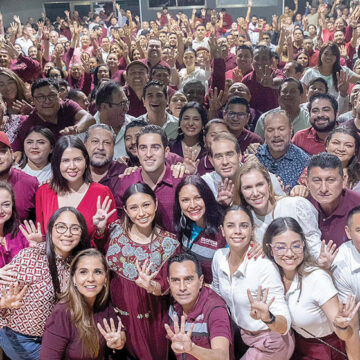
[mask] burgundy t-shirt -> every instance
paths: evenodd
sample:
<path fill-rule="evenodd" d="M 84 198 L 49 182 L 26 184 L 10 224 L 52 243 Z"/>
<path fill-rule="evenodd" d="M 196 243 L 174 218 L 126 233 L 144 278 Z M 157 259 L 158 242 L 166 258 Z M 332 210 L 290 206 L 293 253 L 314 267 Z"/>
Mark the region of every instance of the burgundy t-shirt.
<path fill-rule="evenodd" d="M 60 102 L 60 108 L 58 112 L 58 120 L 56 124 L 47 122 L 40 118 L 36 109 L 31 112 L 28 117 L 22 124 L 20 128 L 17 136 L 15 140 L 12 144 L 13 151 L 23 151 L 23 144 L 25 139 L 29 132 L 32 127 L 38 125 L 43 126 L 50 129 L 54 134 L 56 140 L 61 136 L 60 131 L 69 126 L 75 125 L 75 115 L 82 109 L 78 104 L 71 100 L 66 100 Z"/>

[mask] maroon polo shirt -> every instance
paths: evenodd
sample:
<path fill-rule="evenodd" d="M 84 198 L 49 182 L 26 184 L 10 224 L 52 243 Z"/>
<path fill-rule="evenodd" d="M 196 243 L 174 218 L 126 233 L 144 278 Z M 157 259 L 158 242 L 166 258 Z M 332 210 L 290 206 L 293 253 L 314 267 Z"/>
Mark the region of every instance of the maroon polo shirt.
<path fill-rule="evenodd" d="M 314 67 L 318 65 L 319 53 L 319 52 L 317 49 L 316 51 L 312 51 L 311 54 L 307 54 L 309 58 L 309 67 Z"/>
<path fill-rule="evenodd" d="M 161 219 L 162 225 L 166 230 L 170 232 L 175 233 L 175 226 L 173 216 L 173 212 L 175 196 L 176 187 L 180 182 L 182 178 L 175 179 L 172 175 L 172 173 L 169 165 L 166 165 L 166 170 L 164 175 L 162 179 L 156 186 L 154 190 L 156 197 L 158 201 L 158 209 L 159 219 Z M 121 200 L 125 192 L 130 185 L 135 184 L 139 182 L 144 183 L 141 172 L 143 170 L 140 168 L 133 173 L 127 176 L 124 176 L 121 180 L 121 188 L 118 194 Z"/>
<path fill-rule="evenodd" d="M 210 288 L 203 286 L 200 291 L 198 299 L 193 309 L 186 317 L 186 328 L 194 323 L 194 327 L 191 338 L 192 342 L 196 345 L 204 348 L 211 349 L 211 340 L 216 337 L 225 337 L 232 345 L 232 339 L 229 315 L 225 301 Z M 183 313 L 182 307 L 179 303 L 175 302 L 169 309 L 169 323 L 172 330 L 174 330 L 173 319 L 176 314 L 180 320 Z M 183 354 L 177 354 L 175 359 L 182 360 L 195 360 L 196 358 L 191 355 L 185 353 Z"/>
<path fill-rule="evenodd" d="M 248 146 L 253 143 L 258 143 L 263 144 L 263 141 L 261 137 L 255 133 L 252 132 L 244 128 L 240 135 L 237 138 L 237 140 L 239 144 L 241 152 L 244 153 Z"/>
<path fill-rule="evenodd" d="M 125 85 L 124 88 L 123 88 L 129 101 L 130 101 L 129 110 L 127 113 L 128 114 L 135 117 L 139 117 L 147 112 L 146 108 L 144 106 L 142 99 L 139 99 L 135 92 L 129 85 Z"/>
<path fill-rule="evenodd" d="M 209 157 L 210 156 L 206 155 L 205 156 L 201 158 L 199 163 L 198 166 L 197 173 L 201 176 L 207 173 L 214 171 L 214 168 L 209 159 Z"/>
<path fill-rule="evenodd" d="M 331 239 L 335 242 L 338 247 L 346 241 L 349 240 L 346 235 L 345 230 L 345 226 L 347 223 L 348 212 L 355 207 L 360 205 L 360 194 L 354 191 L 348 189 L 344 189 L 342 193 L 339 205 L 331 215 L 327 217 L 324 213 L 319 203 L 310 195 L 309 195 L 308 199 L 314 206 L 319 212 L 318 220 L 319 228 L 322 234 L 322 238 L 328 243 Z"/>
<path fill-rule="evenodd" d="M 236 58 L 235 54 L 229 53 L 228 57 L 225 59 L 226 71 L 226 72 L 231 70 L 237 67 Z"/>
<path fill-rule="evenodd" d="M 24 82 L 29 82 L 34 79 L 38 77 L 37 75 L 41 72 L 41 66 L 39 62 L 35 60 L 28 56 L 26 56 L 20 55 L 17 62 L 13 64 L 10 66 L 10 70 L 17 74 Z"/>
<path fill-rule="evenodd" d="M 28 117 L 22 124 L 20 128 L 17 136 L 12 144 L 13 151 L 23 151 L 23 145 L 25 138 L 28 134 L 30 130 L 33 126 L 39 125 L 50 129 L 54 134 L 56 141 L 60 136 L 60 131 L 69 126 L 75 125 L 75 115 L 82 109 L 78 104 L 71 100 L 66 100 L 60 102 L 60 108 L 58 112 L 58 118 L 56 124 L 44 121 L 40 118 L 36 109 L 31 112 Z"/>
<path fill-rule="evenodd" d="M 12 168 L 10 170 L 10 174 L 8 178 L 8 182 L 12 185 L 14 191 L 16 208 L 19 218 L 21 222 L 27 219 L 35 219 L 35 202 L 36 192 L 39 186 L 39 183 L 36 177 L 31 176 L 25 173 L 20 170 Z"/>
<path fill-rule="evenodd" d="M 273 89 L 269 87 L 263 87 L 256 79 L 256 75 L 255 71 L 253 71 L 243 77 L 242 82 L 250 89 L 251 97 L 250 106 L 255 109 L 264 113 L 279 106 L 278 101 L 279 93 L 279 89 Z M 274 72 L 274 77 L 280 77 L 278 72 Z"/>
<path fill-rule="evenodd" d="M 299 147 L 311 155 L 315 155 L 320 153 L 325 152 L 326 148 L 324 140 L 320 139 L 317 134 L 314 128 L 310 127 L 299 131 L 293 136 L 292 140 L 293 144 Z"/>
<path fill-rule="evenodd" d="M 120 192 L 121 180 L 118 175 L 122 175 L 127 167 L 127 165 L 120 163 L 116 161 L 112 161 L 107 173 L 98 183 L 107 186 L 113 194 L 115 199 L 117 209 L 119 214 L 120 214 L 122 208 L 121 204 L 121 200 L 119 198 L 118 193 Z"/>

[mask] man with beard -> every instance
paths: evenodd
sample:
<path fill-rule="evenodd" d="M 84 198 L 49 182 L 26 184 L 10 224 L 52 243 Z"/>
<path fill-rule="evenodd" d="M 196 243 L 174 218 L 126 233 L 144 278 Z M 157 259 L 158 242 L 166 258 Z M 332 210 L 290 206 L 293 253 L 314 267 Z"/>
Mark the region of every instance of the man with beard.
<path fill-rule="evenodd" d="M 311 155 L 314 155 L 325 151 L 325 143 L 328 135 L 337 125 L 336 117 L 338 106 L 336 99 L 332 96 L 328 94 L 317 93 L 312 96 L 308 104 L 308 108 L 310 116 L 310 121 L 311 127 L 300 131 L 295 134 L 292 140 L 293 144 L 299 147 Z"/>
<path fill-rule="evenodd" d="M 125 125 L 134 119 L 133 117 L 127 114 L 129 107 L 129 101 L 122 87 L 116 81 L 108 81 L 100 86 L 97 92 L 96 99 L 96 104 L 98 111 L 94 117 L 97 124 L 105 124 L 111 127 L 115 133 L 116 136 L 114 146 L 113 156 L 115 160 L 120 157 L 126 155 L 125 147 L 124 143 Z"/>
<path fill-rule="evenodd" d="M 303 92 L 303 88 L 301 82 L 293 78 L 288 78 L 283 81 L 280 89 L 279 104 L 280 106 L 274 110 L 283 110 L 284 110 L 291 121 L 291 125 L 293 129 L 294 133 L 301 130 L 306 128 L 310 125 L 309 120 L 309 114 L 306 108 L 300 107 L 301 99 Z M 265 118 L 272 110 L 271 110 L 261 115 L 256 124 L 255 132 L 263 138 L 264 138 L 264 128 Z"/>
<path fill-rule="evenodd" d="M 116 137 L 114 130 L 109 125 L 100 123 L 93 125 L 86 131 L 84 143 L 88 152 L 90 160 L 90 167 L 92 178 L 94 181 L 109 187 L 115 198 L 117 208 L 121 208 L 121 203 L 117 195 L 120 190 L 120 180 L 119 175 L 125 171 L 127 165 L 113 160 Z"/>
<path fill-rule="evenodd" d="M 291 143 L 292 125 L 290 118 L 284 110 L 276 109 L 266 114 L 265 121 L 264 120 L 265 134 L 265 143 L 259 147 L 256 155 L 258 159 L 268 170 L 268 171 L 280 176 L 284 186 L 289 186 L 290 189 L 297 185 L 299 178 L 307 165 L 310 158 L 308 154 L 298 147 Z"/>
<path fill-rule="evenodd" d="M 14 161 L 14 155 L 8 138 L 5 133 L 0 131 L 0 180 L 9 182 L 13 188 L 15 196 L 15 204 L 19 220 L 21 221 L 35 218 L 35 195 L 39 185 L 38 180 L 34 177 L 27 174 L 18 169 L 12 168 Z"/>

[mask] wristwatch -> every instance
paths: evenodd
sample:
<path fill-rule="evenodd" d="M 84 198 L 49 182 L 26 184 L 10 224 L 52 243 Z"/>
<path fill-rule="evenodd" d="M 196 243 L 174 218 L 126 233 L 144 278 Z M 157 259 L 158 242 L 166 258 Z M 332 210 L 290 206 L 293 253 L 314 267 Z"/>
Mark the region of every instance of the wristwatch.
<path fill-rule="evenodd" d="M 269 310 L 270 318 L 270 320 L 268 321 L 261 320 L 266 324 L 269 325 L 269 324 L 273 324 L 275 322 L 276 318 Z"/>

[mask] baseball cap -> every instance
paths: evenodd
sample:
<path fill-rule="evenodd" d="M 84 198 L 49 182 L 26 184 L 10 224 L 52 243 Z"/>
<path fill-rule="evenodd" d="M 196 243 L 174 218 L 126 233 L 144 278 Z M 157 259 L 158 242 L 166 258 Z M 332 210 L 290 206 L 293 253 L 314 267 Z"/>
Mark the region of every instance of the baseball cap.
<path fill-rule="evenodd" d="M 133 61 L 127 65 L 126 69 L 126 73 L 128 71 L 131 66 L 136 65 L 140 65 L 146 68 L 147 72 L 149 72 L 149 69 L 147 65 L 143 62 L 139 60 L 135 60 Z"/>
<path fill-rule="evenodd" d="M 0 143 L 2 143 L 8 147 L 10 148 L 11 146 L 10 142 L 7 135 L 4 132 L 0 131 Z"/>

